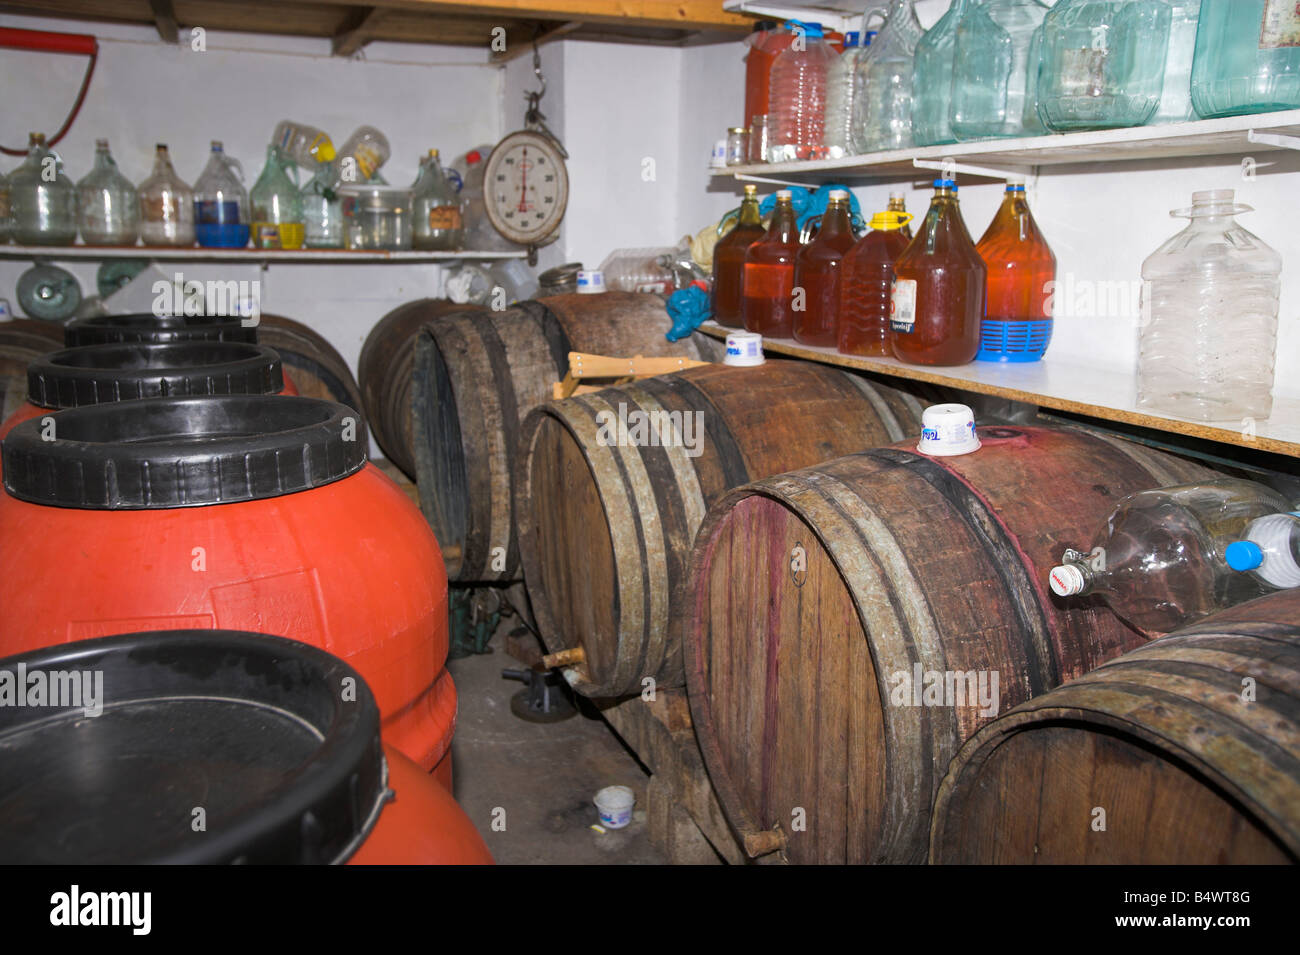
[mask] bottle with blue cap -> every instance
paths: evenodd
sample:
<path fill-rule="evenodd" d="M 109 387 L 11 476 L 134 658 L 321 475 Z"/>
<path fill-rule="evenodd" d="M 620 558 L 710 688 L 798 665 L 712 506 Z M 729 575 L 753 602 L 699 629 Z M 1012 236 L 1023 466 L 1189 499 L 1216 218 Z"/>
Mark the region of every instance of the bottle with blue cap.
<path fill-rule="evenodd" d="M 824 106 L 829 70 L 837 55 L 825 40 L 821 23 L 791 20 L 787 25 L 793 35 L 791 44 L 775 58 L 770 75 L 768 117 L 769 161 L 774 162 L 817 158 L 822 154 L 825 116 Z"/>
<path fill-rule="evenodd" d="M 1052 569 L 1048 583 L 1055 594 L 1063 600 L 1100 595 L 1115 613 L 1147 636 L 1160 636 L 1217 611 L 1285 587 L 1300 586 L 1300 515 L 1291 514 L 1284 498 L 1266 486 L 1250 481 L 1225 478 L 1216 481 L 1148 490 L 1128 496 L 1115 507 L 1088 552 L 1067 548 L 1060 565 Z"/>

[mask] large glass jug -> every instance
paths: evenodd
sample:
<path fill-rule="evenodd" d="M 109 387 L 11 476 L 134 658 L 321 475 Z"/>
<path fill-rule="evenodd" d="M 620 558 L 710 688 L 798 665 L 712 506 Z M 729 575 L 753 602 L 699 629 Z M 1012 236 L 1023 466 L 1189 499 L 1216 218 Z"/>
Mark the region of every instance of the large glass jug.
<path fill-rule="evenodd" d="M 920 146 L 950 144 L 957 141 L 952 131 L 950 120 L 953 71 L 957 28 L 968 7 L 978 0 L 954 0 L 948 10 L 918 43 L 914 61 L 913 88 L 913 126 L 915 143 Z"/>
<path fill-rule="evenodd" d="M 967 8 L 957 27 L 953 64 L 951 119 L 952 130 L 958 141 L 995 137 L 1021 137 L 1041 134 L 1043 130 L 1033 101 L 1030 63 L 1034 54 L 1034 37 L 1049 8 L 1039 0 L 984 0 Z"/>
<path fill-rule="evenodd" d="M 1205 118 L 1300 108 L 1300 9 L 1293 0 L 1203 0 L 1198 30 L 1192 76 L 1192 100 L 1198 114 Z"/>
<path fill-rule="evenodd" d="M 78 223 L 82 238 L 87 245 L 110 246 L 135 245 L 138 237 L 139 217 L 138 195 L 133 185 L 118 169 L 110 151 L 108 139 L 98 139 L 96 143 L 96 152 L 93 170 L 78 182 Z"/>
<path fill-rule="evenodd" d="M 225 248 L 244 248 L 248 243 L 249 236 L 248 213 L 248 196 L 242 184 L 242 168 L 237 160 L 226 156 L 221 141 L 212 141 L 209 162 L 195 184 L 195 229 L 199 246 Z"/>
<path fill-rule="evenodd" d="M 1191 99 L 1191 80 L 1201 0 L 1169 0 L 1171 11 L 1171 21 L 1168 50 L 1164 75 L 1164 85 L 1160 103 L 1155 115 L 1150 122 L 1156 124 L 1191 121 L 1197 118 Z"/>
<path fill-rule="evenodd" d="M 868 51 L 860 58 L 857 68 L 857 88 L 862 92 L 855 99 L 854 109 L 853 146 L 858 153 L 903 149 L 913 145 L 912 121 L 913 101 L 912 82 L 916 49 L 924 33 L 911 0 L 892 0 L 886 20 Z"/>
<path fill-rule="evenodd" d="M 421 250 L 454 250 L 460 247 L 464 233 L 459 194 L 441 166 L 438 149 L 430 149 L 426 157 L 420 161 L 419 170 L 412 188 L 413 248 Z"/>
<path fill-rule="evenodd" d="M 156 144 L 156 156 L 152 174 L 138 186 L 141 215 L 140 231 L 143 244 L 154 246 L 189 246 L 195 243 L 193 191 L 176 173 L 171 163 L 167 144 Z"/>
<path fill-rule="evenodd" d="M 1171 22 L 1171 7 L 1163 0 L 1062 0 L 1044 19 L 1038 95 L 1040 117 L 1051 130 L 1061 131 L 1141 126 L 1152 118 L 1161 101 Z"/>
<path fill-rule="evenodd" d="M 47 146 L 43 133 L 30 133 L 28 158 L 10 175 L 10 221 L 13 240 L 20 245 L 69 245 L 75 241 L 77 229 L 77 192 L 74 184 L 64 171 L 60 157 Z"/>
<path fill-rule="evenodd" d="M 288 169 L 295 164 L 275 144 L 268 147 L 266 163 L 250 194 L 251 210 L 251 234 L 254 247 L 264 249 L 298 249 L 303 247 L 305 230 L 299 187 L 289 178 Z"/>

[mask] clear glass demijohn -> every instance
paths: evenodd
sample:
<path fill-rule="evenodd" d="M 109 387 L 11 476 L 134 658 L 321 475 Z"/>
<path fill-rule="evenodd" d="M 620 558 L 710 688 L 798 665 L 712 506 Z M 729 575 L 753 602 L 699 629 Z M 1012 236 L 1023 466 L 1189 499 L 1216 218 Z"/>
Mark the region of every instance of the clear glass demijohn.
<path fill-rule="evenodd" d="M 23 163 L 10 174 L 10 228 L 13 240 L 20 245 L 68 245 L 74 243 L 77 232 L 77 188 L 64 171 L 60 156 L 47 146 L 43 133 L 30 133 L 29 152 Z"/>

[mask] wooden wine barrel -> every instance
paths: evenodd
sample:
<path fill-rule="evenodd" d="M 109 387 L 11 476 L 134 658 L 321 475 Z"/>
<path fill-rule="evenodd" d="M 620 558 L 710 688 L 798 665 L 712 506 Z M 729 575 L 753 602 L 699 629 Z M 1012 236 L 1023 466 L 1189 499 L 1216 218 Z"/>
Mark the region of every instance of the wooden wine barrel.
<path fill-rule="evenodd" d="M 406 303 L 389 312 L 375 326 L 365 340 L 358 363 L 358 378 L 366 415 L 376 441 L 388 459 L 410 478 L 416 475 L 412 436 L 412 377 L 415 358 L 415 343 L 424 324 L 454 312 L 477 310 L 442 299 L 427 298 Z"/>
<path fill-rule="evenodd" d="M 1004 711 L 1137 645 L 1142 638 L 1095 601 L 1065 605 L 1050 593 L 1047 575 L 1068 542 L 1093 532 L 1120 498 L 1136 490 L 1203 479 L 1205 469 L 1138 445 L 1073 429 L 994 427 L 979 430 L 984 447 L 969 455 L 934 459 L 916 452 L 914 439 L 739 487 L 714 504 L 695 541 L 683 622 L 687 682 L 697 738 L 725 813 L 753 855 L 779 850 L 795 863 L 919 862 L 925 858 L 930 806 L 943 772 L 961 742 L 994 716 L 991 699 Z"/>
<path fill-rule="evenodd" d="M 25 402 L 27 391 L 27 365 L 35 358 L 63 347 L 64 330 L 62 323 L 25 319 L 16 320 L 0 323 L 0 421 L 5 420 Z"/>
<path fill-rule="evenodd" d="M 257 328 L 258 342 L 279 351 L 281 359 L 300 395 L 331 400 L 347 405 L 364 415 L 364 408 L 359 388 L 344 359 L 325 339 L 306 325 L 283 316 L 262 313 Z"/>
<path fill-rule="evenodd" d="M 931 837 L 931 861 L 938 863 L 986 863 L 1223 864 L 1300 862 L 1300 590 L 1288 590 L 1254 600 L 1142 646 L 1074 681 L 1021 705 L 982 729 L 960 750 L 938 791 Z"/>
<path fill-rule="evenodd" d="M 552 397 L 552 385 L 567 373 L 569 351 L 618 356 L 678 356 L 708 361 L 719 354 L 715 343 L 698 334 L 674 344 L 663 337 L 671 326 L 662 299 L 652 295 L 612 292 L 596 295 L 560 295 L 498 311 L 460 312 L 423 325 L 417 338 L 412 383 L 412 424 L 416 478 L 424 513 L 441 544 L 450 580 L 505 583 L 521 576 L 511 486 L 521 422 L 532 409 Z"/>
<path fill-rule="evenodd" d="M 912 394 L 829 367 L 811 363 L 771 360 L 755 369 L 710 365 L 547 404 L 533 412 L 525 423 L 516 488 L 516 509 L 527 588 L 542 638 L 551 652 L 581 648 L 586 659 L 565 673 L 572 685 L 589 696 L 617 696 L 641 691 L 644 678 L 654 678 L 658 686 L 680 686 L 684 680 L 678 632 L 670 624 L 693 538 L 710 504 L 730 488 L 762 476 L 778 473 L 919 433 L 922 404 Z M 666 412 L 692 450 L 656 439 L 653 444 L 629 431 L 627 442 L 605 424 L 612 418 L 661 420 Z M 696 422 L 695 437 L 684 425 Z M 655 436 L 668 429 L 656 423 Z"/>

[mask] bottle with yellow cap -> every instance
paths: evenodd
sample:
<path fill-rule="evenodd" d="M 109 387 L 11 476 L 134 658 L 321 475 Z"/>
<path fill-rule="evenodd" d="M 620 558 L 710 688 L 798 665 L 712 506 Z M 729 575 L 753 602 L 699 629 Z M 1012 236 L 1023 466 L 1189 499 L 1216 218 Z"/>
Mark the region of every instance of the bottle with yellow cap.
<path fill-rule="evenodd" d="M 841 353 L 870 357 L 892 357 L 890 320 L 891 290 L 895 277 L 894 264 L 910 241 L 903 231 L 913 216 L 905 212 L 888 210 L 875 214 L 870 221 L 870 231 L 851 248 L 844 258 L 839 309 L 838 348 Z"/>
<path fill-rule="evenodd" d="M 310 171 L 315 169 L 316 164 L 331 162 L 335 157 L 335 148 L 329 136 L 320 129 L 288 120 L 278 123 L 271 139 L 271 145 L 276 146 L 285 157 L 304 169 Z"/>
<path fill-rule="evenodd" d="M 762 224 L 756 186 L 746 184 L 738 222 L 715 246 L 713 257 L 713 317 L 718 323 L 728 327 L 743 328 L 743 273 L 746 254 L 752 244 L 764 236 L 765 230 Z"/>

